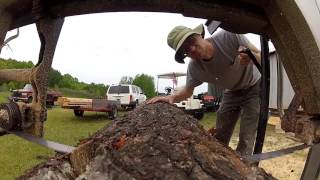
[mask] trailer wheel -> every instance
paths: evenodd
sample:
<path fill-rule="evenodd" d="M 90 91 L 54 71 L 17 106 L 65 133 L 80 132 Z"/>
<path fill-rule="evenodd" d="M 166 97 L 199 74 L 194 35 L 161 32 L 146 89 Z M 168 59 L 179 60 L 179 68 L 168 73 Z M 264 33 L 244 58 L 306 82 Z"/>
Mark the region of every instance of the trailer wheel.
<path fill-rule="evenodd" d="M 31 97 L 30 95 L 27 100 L 27 103 L 32 103 L 33 99 L 32 95 Z"/>
<path fill-rule="evenodd" d="M 48 101 L 46 101 L 46 107 L 48 108 L 52 108 L 54 106 L 54 102 Z"/>
<path fill-rule="evenodd" d="M 82 110 L 74 110 L 74 115 L 78 117 L 83 117 L 84 111 Z"/>
<path fill-rule="evenodd" d="M 204 114 L 203 110 L 198 110 L 200 111 L 196 111 L 193 115 L 196 119 L 201 120 L 203 118 Z"/>
<path fill-rule="evenodd" d="M 118 113 L 117 107 L 113 107 L 112 110 L 113 111 L 108 112 L 108 117 L 112 120 L 113 120 L 117 117 Z"/>

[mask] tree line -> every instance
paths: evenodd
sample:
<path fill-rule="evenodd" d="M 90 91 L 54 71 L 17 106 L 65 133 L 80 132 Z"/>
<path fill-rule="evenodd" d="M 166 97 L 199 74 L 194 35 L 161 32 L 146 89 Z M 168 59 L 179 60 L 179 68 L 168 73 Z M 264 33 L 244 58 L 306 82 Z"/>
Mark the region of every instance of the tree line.
<path fill-rule="evenodd" d="M 120 80 L 119 84 L 133 84 L 138 86 L 141 87 L 141 88 L 147 97 L 148 98 L 154 97 L 156 95 L 154 79 L 153 77 L 145 74 L 138 74 L 133 78 L 129 76 L 123 76 Z"/>
<path fill-rule="evenodd" d="M 91 83 L 85 83 L 80 81 L 75 77 L 69 74 L 62 74 L 57 70 L 51 68 L 51 71 L 49 73 L 49 89 L 60 90 L 64 94 L 68 94 L 66 96 L 78 96 L 90 98 L 97 97 L 104 97 L 109 86 L 110 85 Z M 154 81 L 154 77 L 144 74 L 137 74 L 134 78 L 126 76 L 124 76 L 120 79 L 119 83 L 123 83 L 132 84 L 139 86 L 145 93 L 148 98 L 152 97 L 156 95 Z M 0 59 L 0 69 L 17 69 L 32 68 L 34 65 L 32 61 L 19 61 L 12 59 Z M 3 91 L 15 89 L 21 89 L 26 84 L 19 82 L 7 82 L 0 84 L 0 91 Z"/>

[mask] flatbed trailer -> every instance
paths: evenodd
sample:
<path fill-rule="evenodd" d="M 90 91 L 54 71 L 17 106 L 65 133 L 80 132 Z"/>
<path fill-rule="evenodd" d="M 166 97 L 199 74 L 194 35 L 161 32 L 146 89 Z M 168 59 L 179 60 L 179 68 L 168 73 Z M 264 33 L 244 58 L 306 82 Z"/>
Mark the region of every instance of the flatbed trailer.
<path fill-rule="evenodd" d="M 120 107 L 120 103 L 118 101 L 114 101 L 105 99 L 96 99 L 76 98 L 62 97 L 60 100 L 61 107 L 67 109 L 73 109 L 74 113 L 74 115 L 78 117 L 82 117 L 83 116 L 85 111 L 104 112 L 108 113 L 107 114 L 110 119 L 114 119 L 117 117 L 118 113 L 118 108 Z"/>

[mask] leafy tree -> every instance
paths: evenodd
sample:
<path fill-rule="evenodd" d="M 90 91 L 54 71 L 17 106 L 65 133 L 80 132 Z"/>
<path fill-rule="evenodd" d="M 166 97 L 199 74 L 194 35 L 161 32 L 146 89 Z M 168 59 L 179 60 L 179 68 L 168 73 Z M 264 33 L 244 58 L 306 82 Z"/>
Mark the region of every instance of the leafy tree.
<path fill-rule="evenodd" d="M 84 86 L 84 90 L 86 90 L 92 94 L 93 94 L 97 97 L 104 97 L 106 93 L 107 88 L 104 84 L 100 84 L 90 83 L 92 84 L 87 84 L 85 88 Z"/>
<path fill-rule="evenodd" d="M 121 78 L 119 84 L 132 84 L 133 82 L 133 78 L 129 76 L 124 76 L 122 77 Z"/>
<path fill-rule="evenodd" d="M 54 87 L 60 83 L 61 80 L 62 82 L 63 77 L 60 72 L 52 68 L 51 67 L 51 71 L 49 73 L 49 80 L 48 78 L 49 83 L 49 87 Z"/>
<path fill-rule="evenodd" d="M 20 89 L 24 87 L 24 83 L 20 82 L 15 82 L 11 81 L 7 83 L 8 90 Z"/>
<path fill-rule="evenodd" d="M 59 83 L 59 87 L 71 88 L 72 89 L 77 89 L 78 79 L 73 77 L 69 74 L 65 74 L 62 79 Z"/>
<path fill-rule="evenodd" d="M 33 61 L 18 61 L 11 59 L 7 59 L 9 60 L 1 59 L 0 57 L 0 69 L 19 69 L 30 68 L 34 66 L 35 65 L 31 62 Z"/>
<path fill-rule="evenodd" d="M 154 97 L 156 94 L 155 89 L 154 78 L 151 76 L 144 74 L 139 74 L 134 77 L 132 85 L 133 84 L 139 86 L 143 90 L 147 97 L 148 98 Z"/>

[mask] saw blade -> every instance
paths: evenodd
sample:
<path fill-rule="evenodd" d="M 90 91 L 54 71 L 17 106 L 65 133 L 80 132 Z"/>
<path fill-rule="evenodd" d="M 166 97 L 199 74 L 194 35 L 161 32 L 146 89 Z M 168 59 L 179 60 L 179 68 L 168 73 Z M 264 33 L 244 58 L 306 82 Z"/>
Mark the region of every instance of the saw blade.
<path fill-rule="evenodd" d="M 19 131 L 9 131 L 0 127 L 0 131 L 5 131 L 8 133 L 13 134 L 17 136 L 30 142 L 32 142 L 43 146 L 53 150 L 60 153 L 71 153 L 75 148 L 75 147 L 58 143 L 56 142 L 51 141 L 40 138 L 41 137 L 34 136 L 30 134 Z"/>
<path fill-rule="evenodd" d="M 292 153 L 296 151 L 305 149 L 306 148 L 310 147 L 310 145 L 302 144 L 295 146 L 279 150 L 263 153 L 246 156 L 242 157 L 243 160 L 250 163 L 254 163 L 258 162 L 262 160 L 265 160 L 278 157 Z"/>

